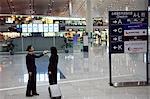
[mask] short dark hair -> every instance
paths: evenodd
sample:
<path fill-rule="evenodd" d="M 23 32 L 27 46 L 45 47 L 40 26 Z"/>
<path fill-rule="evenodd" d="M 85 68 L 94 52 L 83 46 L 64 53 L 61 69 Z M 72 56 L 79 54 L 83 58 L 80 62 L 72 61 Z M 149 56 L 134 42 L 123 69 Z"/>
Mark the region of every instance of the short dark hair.
<path fill-rule="evenodd" d="M 28 45 L 26 51 L 29 51 L 31 49 L 32 45 Z"/>
<path fill-rule="evenodd" d="M 55 47 L 51 47 L 50 50 L 51 50 L 51 54 L 56 55 L 57 55 L 57 48 Z"/>

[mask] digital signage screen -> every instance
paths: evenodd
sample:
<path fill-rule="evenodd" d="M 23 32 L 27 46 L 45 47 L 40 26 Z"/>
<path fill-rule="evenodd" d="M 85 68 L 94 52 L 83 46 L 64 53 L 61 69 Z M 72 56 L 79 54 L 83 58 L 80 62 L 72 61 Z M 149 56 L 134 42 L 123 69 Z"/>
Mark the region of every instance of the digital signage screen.
<path fill-rule="evenodd" d="M 33 32 L 38 32 L 38 24 L 33 24 Z"/>
<path fill-rule="evenodd" d="M 33 31 L 32 28 L 33 30 L 33 25 L 32 24 L 28 24 L 28 32 L 33 32 Z"/>
<path fill-rule="evenodd" d="M 49 29 L 48 24 L 44 24 L 44 32 L 48 32 L 48 30 L 49 32 L 48 27 Z"/>
<path fill-rule="evenodd" d="M 38 24 L 38 26 L 39 32 L 43 32 L 44 31 L 43 28 L 43 24 Z"/>
<path fill-rule="evenodd" d="M 22 32 L 28 32 L 27 29 L 27 24 L 22 24 Z"/>
<path fill-rule="evenodd" d="M 54 28 L 53 24 L 49 24 L 49 32 L 53 32 L 54 31 L 53 27 Z"/>
<path fill-rule="evenodd" d="M 54 24 L 54 32 L 59 32 L 59 24 Z"/>

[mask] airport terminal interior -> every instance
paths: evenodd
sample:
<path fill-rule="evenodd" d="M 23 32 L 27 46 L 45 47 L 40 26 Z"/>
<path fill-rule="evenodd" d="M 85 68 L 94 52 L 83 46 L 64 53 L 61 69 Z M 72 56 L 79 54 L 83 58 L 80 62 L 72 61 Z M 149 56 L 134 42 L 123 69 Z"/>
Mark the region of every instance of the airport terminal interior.
<path fill-rule="evenodd" d="M 50 48 L 53 46 L 57 48 L 59 58 L 58 60 L 57 77 L 58 85 L 62 97 L 57 99 L 150 99 L 150 88 L 149 84 L 150 74 L 149 62 L 150 56 L 149 52 L 150 46 L 149 34 L 150 34 L 149 26 L 150 10 L 150 0 L 0 0 L 0 99 L 52 99 L 48 90 L 49 84 L 48 71 L 49 59 L 51 55 Z M 35 61 L 37 69 L 36 79 L 38 96 L 26 97 L 26 90 L 28 79 L 28 73 L 26 63 L 26 57 L 27 53 L 26 49 L 28 45 L 32 45 L 35 50 L 35 54 L 40 55 L 44 50 L 48 50 L 48 53 L 41 57 L 36 59 Z"/>

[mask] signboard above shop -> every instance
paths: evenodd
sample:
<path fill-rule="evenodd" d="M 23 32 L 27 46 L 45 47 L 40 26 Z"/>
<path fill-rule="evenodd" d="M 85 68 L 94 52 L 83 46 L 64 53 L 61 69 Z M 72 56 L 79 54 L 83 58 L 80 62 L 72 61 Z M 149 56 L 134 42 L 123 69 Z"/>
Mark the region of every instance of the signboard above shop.
<path fill-rule="evenodd" d="M 27 24 L 22 24 L 22 32 L 28 33 L 27 32 L 29 31 L 27 30 L 28 28 Z"/>
<path fill-rule="evenodd" d="M 28 33 L 35 32 L 46 32 L 44 33 L 53 32 L 59 32 L 59 24 L 22 24 L 22 31 L 23 33 L 26 32 L 24 33 L 30 32 Z"/>

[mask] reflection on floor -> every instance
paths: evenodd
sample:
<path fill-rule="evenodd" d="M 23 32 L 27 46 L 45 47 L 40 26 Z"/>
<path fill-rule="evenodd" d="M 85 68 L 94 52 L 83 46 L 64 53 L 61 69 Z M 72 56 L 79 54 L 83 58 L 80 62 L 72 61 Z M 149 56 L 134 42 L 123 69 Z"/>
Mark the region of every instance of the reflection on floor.
<path fill-rule="evenodd" d="M 114 88 L 109 86 L 109 68 L 108 51 L 107 47 L 94 47 L 90 48 L 90 51 L 87 55 L 81 52 L 73 53 L 59 53 L 58 76 L 58 80 L 62 93 L 64 99 L 120 99 L 120 97 L 123 99 L 149 99 L 150 93 L 150 87 L 138 87 L 118 88 Z M 25 63 L 25 54 L 19 54 L 17 55 L 0 55 L 0 99 L 26 99 L 25 94 L 27 78 L 27 71 Z M 142 54 L 116 54 L 112 56 L 113 82 L 128 81 L 137 81 L 146 80 L 146 76 L 145 69 L 146 71 L 146 66 L 143 60 L 145 56 Z M 48 80 L 47 73 L 48 59 L 50 55 L 49 54 L 45 56 L 36 60 L 37 69 L 37 73 L 38 91 L 40 94 L 40 96 L 33 97 L 30 99 L 49 99 L 48 89 Z"/>

